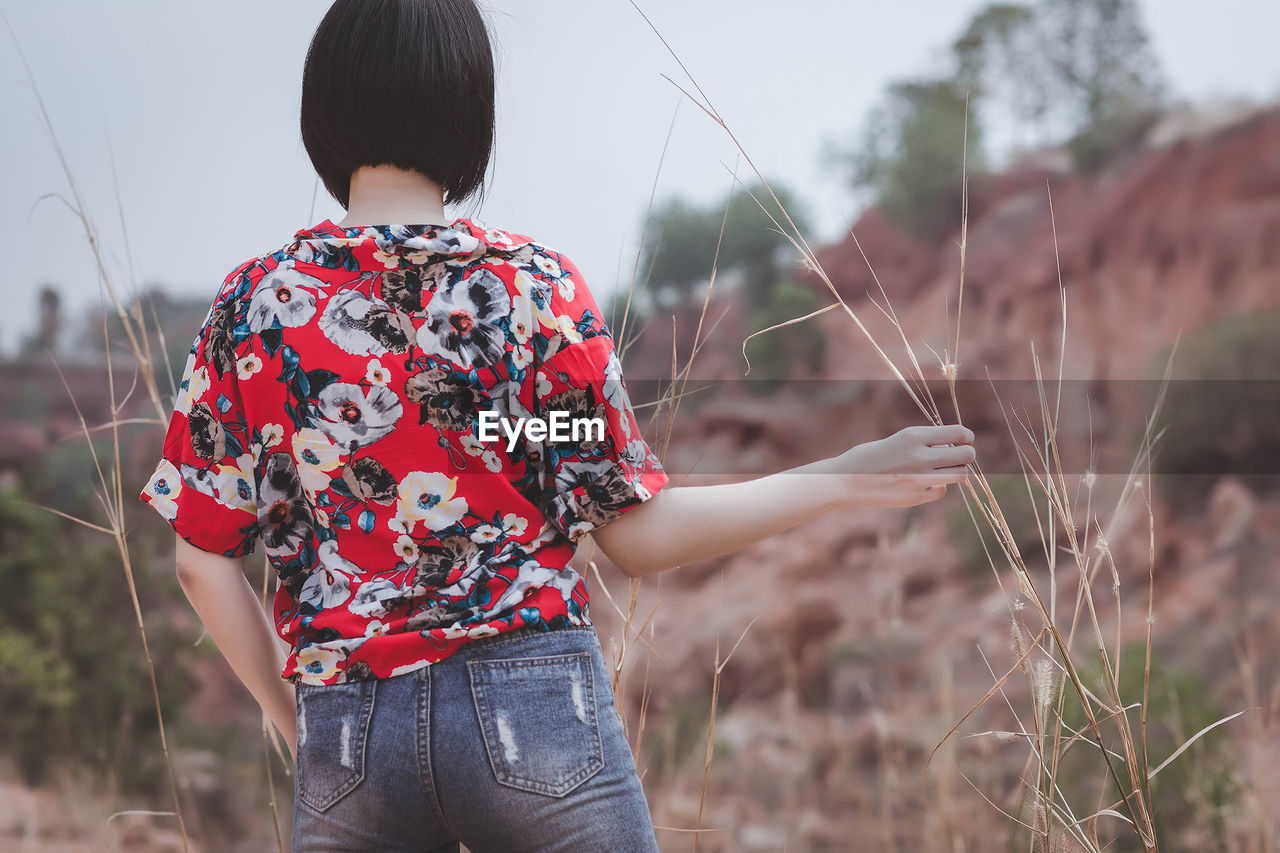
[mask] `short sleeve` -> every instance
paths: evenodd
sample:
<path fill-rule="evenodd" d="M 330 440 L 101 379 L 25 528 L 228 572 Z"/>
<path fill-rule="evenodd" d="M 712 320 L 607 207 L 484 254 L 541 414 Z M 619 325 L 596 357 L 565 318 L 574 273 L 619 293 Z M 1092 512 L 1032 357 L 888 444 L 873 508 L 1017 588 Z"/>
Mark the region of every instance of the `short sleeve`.
<path fill-rule="evenodd" d="M 230 296 L 235 272 L 228 279 L 197 334 L 189 353 L 156 469 L 138 496 L 168 522 L 174 531 L 197 548 L 228 557 L 240 557 L 255 551 L 257 536 L 256 466 L 259 453 L 245 415 L 241 376 L 247 379 L 262 368 L 261 358 L 253 352 L 249 342 L 236 346 L 234 323 L 236 300 Z"/>
<path fill-rule="evenodd" d="M 548 424 L 549 433 L 543 444 L 541 478 L 546 515 L 574 543 L 588 532 L 611 521 L 651 498 L 670 481 L 656 454 L 643 437 L 623 377 L 612 336 L 593 297 L 575 266 L 565 256 L 549 251 L 537 264 L 554 288 L 539 321 L 549 343 L 544 356 L 535 360 L 534 414 Z"/>

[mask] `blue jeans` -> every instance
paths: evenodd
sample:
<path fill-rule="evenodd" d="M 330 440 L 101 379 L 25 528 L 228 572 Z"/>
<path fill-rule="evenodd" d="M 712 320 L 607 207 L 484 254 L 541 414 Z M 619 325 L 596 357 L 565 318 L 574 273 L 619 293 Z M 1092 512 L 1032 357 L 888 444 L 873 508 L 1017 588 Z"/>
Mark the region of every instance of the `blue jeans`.
<path fill-rule="evenodd" d="M 617 709 L 609 675 L 594 626 L 570 626 L 548 632 L 529 628 L 469 642 L 450 657 L 406 674 L 378 680 L 326 685 L 297 684 L 298 738 L 291 848 L 294 853 L 326 851 L 413 851 L 417 853 L 457 853 L 461 841 L 472 853 L 576 851 L 587 853 L 654 853 L 658 850 L 649 809 Z"/>

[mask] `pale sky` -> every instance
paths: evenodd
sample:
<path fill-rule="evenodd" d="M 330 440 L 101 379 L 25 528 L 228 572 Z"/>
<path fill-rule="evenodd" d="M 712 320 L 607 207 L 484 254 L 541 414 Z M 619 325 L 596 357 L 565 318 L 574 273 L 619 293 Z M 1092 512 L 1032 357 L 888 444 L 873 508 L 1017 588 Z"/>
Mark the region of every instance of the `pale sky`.
<path fill-rule="evenodd" d="M 123 287 L 163 280 L 173 291 L 210 298 L 232 267 L 287 242 L 295 231 L 343 212 L 320 188 L 311 212 L 315 176 L 298 136 L 298 104 L 304 51 L 327 4 L 316 0 L 223 0 L 215 4 L 146 0 L 0 0 L 0 8 L 25 52 L 78 185 L 109 254 L 110 272 Z M 726 194 L 737 152 L 726 133 L 681 96 L 662 73 L 684 82 L 679 69 L 629 0 L 487 0 L 499 64 L 498 140 L 488 200 L 476 215 L 492 226 L 525 233 L 573 257 L 600 301 L 617 285 L 629 281 L 642 222 L 673 113 L 678 117 L 657 187 L 659 199 L 678 194 L 706 203 Z M 819 155 L 824 139 L 851 136 L 888 81 L 941 69 L 947 45 L 981 3 L 967 0 L 791 0 L 782 4 L 757 0 L 640 0 L 640 5 L 682 58 L 762 172 L 806 200 L 819 242 L 840 237 L 856 210 L 839 176 L 824 173 Z M 35 317 L 37 287 L 45 279 L 60 284 L 70 315 L 100 299 L 95 265 L 79 223 L 55 195 L 69 191 L 10 35 L 0 30 L 0 256 L 5 259 L 6 310 L 0 313 L 0 352 L 11 353 Z M 1273 41 L 1280 28 L 1280 4 L 1270 0 L 1142 0 L 1154 47 L 1176 93 L 1196 101 L 1235 94 L 1269 101 L 1280 96 L 1280 54 Z"/>

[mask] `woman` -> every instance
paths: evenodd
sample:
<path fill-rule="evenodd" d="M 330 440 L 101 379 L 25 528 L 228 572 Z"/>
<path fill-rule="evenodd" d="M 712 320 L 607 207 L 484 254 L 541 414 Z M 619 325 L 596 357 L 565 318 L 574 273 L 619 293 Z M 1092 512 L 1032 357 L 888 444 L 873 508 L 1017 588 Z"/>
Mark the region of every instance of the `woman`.
<path fill-rule="evenodd" d="M 588 610 L 588 587 L 568 563 L 586 533 L 626 575 L 643 576 L 733 551 L 826 512 L 856 506 L 909 506 L 940 498 L 974 458 L 973 434 L 961 425 L 917 426 L 791 470 L 741 483 L 675 488 L 640 432 L 601 311 L 571 259 L 529 237 L 446 216 L 443 206 L 472 196 L 483 184 L 494 133 L 494 70 L 485 24 L 472 0 L 336 0 L 321 22 L 307 55 L 302 94 L 302 140 L 320 176 L 347 216 L 300 231 L 283 247 L 237 266 L 224 282 L 191 349 L 160 462 L 140 497 L 165 517 L 177 533 L 177 569 L 183 588 L 217 645 L 288 742 L 296 761 L 292 850 L 458 851 L 655 851 L 658 843 Z M 279 582 L 269 622 L 238 564 L 261 541 Z M 559 416 L 597 428 L 566 436 L 546 432 Z"/>

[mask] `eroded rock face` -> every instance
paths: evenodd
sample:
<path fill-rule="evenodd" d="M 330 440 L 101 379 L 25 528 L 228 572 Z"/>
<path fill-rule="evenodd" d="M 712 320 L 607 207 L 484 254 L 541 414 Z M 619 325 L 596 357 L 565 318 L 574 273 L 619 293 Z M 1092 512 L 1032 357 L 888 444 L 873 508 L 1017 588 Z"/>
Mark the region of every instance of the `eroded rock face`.
<path fill-rule="evenodd" d="M 1062 316 L 1055 236 L 1068 303 L 1068 348 L 1064 375 L 1088 380 L 1149 377 L 1149 358 L 1176 335 L 1228 314 L 1280 305 L 1280 109 L 1249 114 L 1240 122 L 1206 132 L 1170 136 L 1133 161 L 1092 180 L 1036 165 L 983 180 L 971 203 L 962 312 L 961 375 L 989 366 L 997 377 L 1031 377 L 1028 342 L 1033 339 L 1050 375 L 1055 374 Z M 852 229 L 914 341 L 922 338 L 939 350 L 952 338 L 960 277 L 959 230 L 933 247 L 914 245 L 871 210 Z M 880 312 L 865 297 L 879 291 L 856 244 L 850 239 L 820 251 L 817 256 L 833 283 L 883 344 L 899 346 Z M 838 344 L 829 351 L 829 376 L 885 375 L 857 327 L 838 311 L 818 319 Z M 827 289 L 810 273 L 805 280 L 823 293 Z"/>
<path fill-rule="evenodd" d="M 1145 642 L 1148 571 L 1154 573 L 1154 637 L 1160 666 L 1197 673 L 1228 714 L 1249 705 L 1250 689 L 1232 649 L 1274 649 L 1280 629 L 1266 607 L 1280 592 L 1274 533 L 1280 523 L 1280 500 L 1226 477 L 1206 491 L 1204 513 L 1179 516 L 1153 495 L 1153 549 L 1143 494 L 1134 491 L 1126 517 L 1107 525 L 1133 451 L 1126 430 L 1143 420 L 1143 398 L 1120 380 L 1159 376 L 1153 360 L 1176 336 L 1227 315 L 1280 305 L 1280 109 L 1195 133 L 1164 132 L 1136 161 L 1092 181 L 1066 174 L 1050 160 L 988 181 L 970 212 L 959 364 L 961 379 L 1032 379 L 1032 341 L 1046 377 L 1058 376 L 1062 328 L 1057 239 L 1068 324 L 1063 377 L 1080 380 L 1064 392 L 1059 430 L 1064 465 L 1081 474 L 1094 458 L 1093 501 L 1119 574 L 1125 645 Z M 931 508 L 835 513 L 723 558 L 677 569 L 661 581 L 641 584 L 631 635 L 657 606 L 653 659 L 633 640 L 618 699 L 634 727 L 647 700 L 645 741 L 662 743 L 711 693 L 717 644 L 721 659 L 743 637 L 720 674 L 715 754 L 703 823 L 724 827 L 741 849 L 769 846 L 777 825 L 795 828 L 797 849 L 873 849 L 885 839 L 858 834 L 875 823 L 877 797 L 894 797 L 903 843 L 921 845 L 939 803 L 918 799 L 923 762 L 940 738 L 984 692 L 1017 658 L 1010 644 L 1010 604 L 1016 585 L 1002 566 L 1005 596 L 989 569 L 961 554 L 949 516 L 965 509 L 954 492 Z M 823 395 L 788 385 L 771 398 L 753 399 L 723 389 L 677 416 L 664 465 L 727 479 L 768 473 L 924 420 L 847 315 L 833 310 L 818 320 L 830 338 Z M 960 272 L 955 233 L 935 247 L 915 246 L 873 211 L 853 227 L 927 371 L 942 375 L 922 339 L 940 352 L 951 345 Z M 853 240 L 823 249 L 818 257 L 845 298 L 899 366 L 907 364 L 900 337 L 866 295 L 881 296 Z M 705 741 L 680 745 L 696 755 L 682 775 L 653 758 L 646 786 L 662 823 L 691 827 L 696 816 Z M 988 473 L 1019 470 L 999 406 L 977 400 L 962 403 L 963 420 L 979 433 L 980 460 Z M 694 375 L 722 379 L 742 377 L 740 318 L 730 306 L 725 322 L 698 356 Z M 969 774 L 1021 769 L 1026 750 L 1014 738 L 968 739 L 958 746 Z M 670 364 L 670 338 L 630 354 L 629 375 L 661 376 Z M 623 619 L 609 606 L 591 610 L 608 657 L 613 658 Z M 1075 596 L 1075 564 L 1059 552 L 1057 607 L 1069 610 Z M 1252 791 L 1274 790 L 1274 761 L 1241 772 Z M 1038 542 L 1026 555 L 1045 596 L 1050 582 Z M 975 715 L 966 730 L 1005 729 L 1009 721 L 996 713 Z M 1269 755 L 1243 727 L 1231 733 L 1246 754 Z M 616 599 L 629 584 L 594 554 Z M 1097 598 L 1114 614 L 1109 567 Z M 810 806 L 832 825 L 796 820 Z M 936 782 L 951 759 L 945 751 L 929 772 Z M 827 288 L 811 276 L 806 279 L 826 302 Z M 735 849 L 708 836 L 708 849 Z M 1040 626 L 1029 605 L 1025 624 Z"/>

